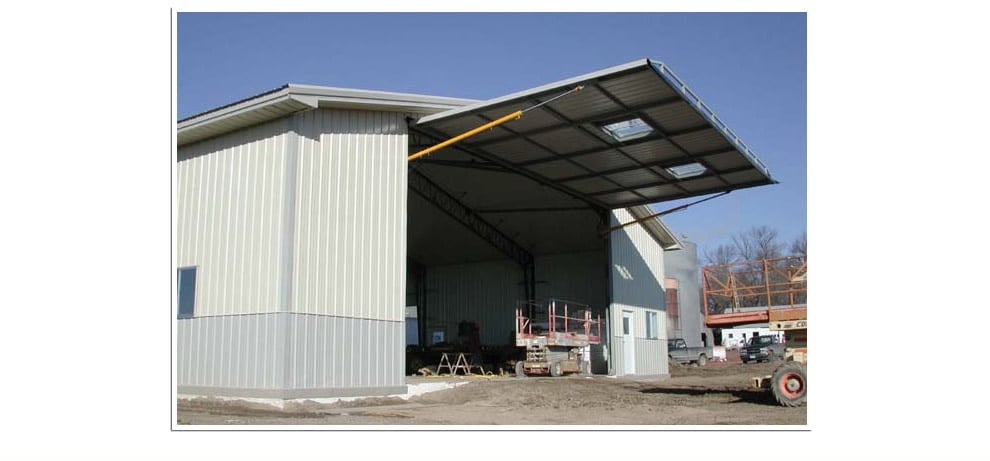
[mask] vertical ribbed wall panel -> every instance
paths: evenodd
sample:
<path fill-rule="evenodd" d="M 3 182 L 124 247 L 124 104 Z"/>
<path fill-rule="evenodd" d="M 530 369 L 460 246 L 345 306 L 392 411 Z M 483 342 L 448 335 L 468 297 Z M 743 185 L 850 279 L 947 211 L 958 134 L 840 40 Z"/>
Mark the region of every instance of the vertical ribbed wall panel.
<path fill-rule="evenodd" d="M 287 122 L 281 120 L 249 128 L 191 145 L 179 148 L 178 154 L 176 199 L 177 203 L 176 248 L 179 267 L 197 266 L 195 317 L 203 316 L 274 312 L 278 310 L 278 286 L 283 194 L 282 189 Z"/>
<path fill-rule="evenodd" d="M 428 335 L 442 329 L 448 342 L 456 341 L 459 321 L 474 321 L 479 323 L 482 343 L 489 345 L 508 344 L 514 342 L 510 333 L 514 331 L 514 313 L 516 302 L 524 298 L 523 271 L 519 264 L 506 260 L 433 267 L 427 269 L 427 295 L 426 322 Z M 582 253 L 542 256 L 536 258 L 537 297 L 541 299 L 556 298 L 580 302 L 602 311 L 607 299 L 607 260 L 604 252 L 586 252 Z"/>
<path fill-rule="evenodd" d="M 284 339 L 280 337 L 277 322 L 278 314 L 256 314 L 248 315 L 209 317 L 181 320 L 177 322 L 177 382 L 179 386 L 266 389 L 277 389 L 281 385 L 284 363 L 281 350 L 277 345 Z"/>
<path fill-rule="evenodd" d="M 663 250 L 641 225 L 631 225 L 611 234 L 611 319 L 613 330 L 611 354 L 614 361 L 613 370 L 616 374 L 623 374 L 623 338 L 621 334 L 622 310 L 635 311 L 633 330 L 635 349 L 636 375 L 665 375 L 669 373 L 660 343 L 666 341 L 666 329 L 665 314 Z M 655 311 L 658 315 L 658 339 L 646 339 L 646 311 Z M 611 221 L 613 226 L 636 219 L 624 208 L 612 211 Z"/>
<path fill-rule="evenodd" d="M 536 298 L 545 300 L 551 298 L 570 300 L 589 305 L 594 311 L 603 313 L 607 301 L 608 277 L 606 252 L 603 251 L 542 256 L 536 258 L 535 262 L 537 283 L 536 288 Z"/>
<path fill-rule="evenodd" d="M 289 313 L 207 317 L 177 321 L 177 383 L 182 387 L 270 390 L 313 390 L 317 394 L 326 389 L 329 396 L 335 389 L 393 387 L 404 385 L 404 354 L 395 354 L 394 349 L 403 347 L 403 322 L 396 322 Z"/>
<path fill-rule="evenodd" d="M 405 296 L 405 233 L 407 138 L 403 114 L 364 111 L 316 110 L 298 114 L 299 145 L 293 307 L 293 312 L 395 321 L 402 321 Z"/>
<path fill-rule="evenodd" d="M 663 250 L 641 225 L 631 225 L 611 234 L 611 253 L 612 303 L 665 310 L 664 288 L 662 283 L 664 279 Z M 611 220 L 613 226 L 636 219 L 624 209 L 614 210 Z"/>
<path fill-rule="evenodd" d="M 511 261 L 504 260 L 447 266 L 427 268 L 427 301 L 426 318 L 418 320 L 426 322 L 428 339 L 434 331 L 444 331 L 447 343 L 457 341 L 458 324 L 461 320 L 479 322 L 481 342 L 488 345 L 501 345 L 510 343 L 510 332 L 514 332 L 514 315 L 516 301 L 524 297 L 522 267 Z"/>

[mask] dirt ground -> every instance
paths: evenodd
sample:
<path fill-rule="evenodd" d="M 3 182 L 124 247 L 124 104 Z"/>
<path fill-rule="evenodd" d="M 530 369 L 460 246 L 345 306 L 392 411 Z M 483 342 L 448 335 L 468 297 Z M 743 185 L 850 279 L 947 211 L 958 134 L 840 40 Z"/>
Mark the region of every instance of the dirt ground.
<path fill-rule="evenodd" d="M 397 398 L 373 398 L 327 404 L 310 401 L 290 403 L 283 409 L 259 403 L 199 398 L 178 400 L 178 424 L 208 425 L 484 425 L 807 425 L 807 406 L 789 408 L 778 406 L 769 391 L 751 389 L 751 377 L 770 375 L 780 362 L 743 364 L 730 355 L 728 362 L 710 363 L 704 367 L 692 366 L 673 366 L 668 379 L 633 379 L 599 376 L 463 378 L 469 383 L 450 389 L 427 393 L 404 400 Z"/>

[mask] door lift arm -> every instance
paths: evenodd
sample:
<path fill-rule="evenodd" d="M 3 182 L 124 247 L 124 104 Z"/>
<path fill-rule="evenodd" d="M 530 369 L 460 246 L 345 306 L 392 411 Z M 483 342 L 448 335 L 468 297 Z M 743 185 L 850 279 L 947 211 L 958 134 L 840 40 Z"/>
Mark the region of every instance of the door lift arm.
<path fill-rule="evenodd" d="M 527 112 L 570 94 L 581 91 L 584 87 L 579 85 L 568 91 L 548 100 L 521 110 L 508 114 L 500 118 L 465 132 L 450 139 L 430 147 L 421 150 L 409 156 L 407 161 L 412 161 L 419 158 L 473 136 L 507 122 L 519 119 Z"/>

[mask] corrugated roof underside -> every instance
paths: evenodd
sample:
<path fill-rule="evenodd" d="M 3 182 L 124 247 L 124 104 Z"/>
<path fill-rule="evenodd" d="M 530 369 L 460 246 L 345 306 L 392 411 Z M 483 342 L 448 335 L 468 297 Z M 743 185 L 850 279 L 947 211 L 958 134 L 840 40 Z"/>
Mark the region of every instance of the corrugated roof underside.
<path fill-rule="evenodd" d="M 523 117 L 486 131 L 432 155 L 438 159 L 457 151 L 458 159 L 467 154 L 492 162 L 594 206 L 613 209 L 765 184 L 774 182 L 763 165 L 708 108 L 662 64 L 643 60 L 507 96 L 427 117 L 419 121 L 417 128 L 439 140 L 447 139 L 512 112 L 538 104 L 581 84 L 583 89 L 525 113 Z M 638 118 L 652 129 L 643 136 L 619 141 L 604 131 L 601 126 Z M 706 169 L 700 176 L 677 178 L 666 169 L 698 162 Z M 471 176 L 471 171 L 458 171 L 457 175 L 465 176 Z"/>

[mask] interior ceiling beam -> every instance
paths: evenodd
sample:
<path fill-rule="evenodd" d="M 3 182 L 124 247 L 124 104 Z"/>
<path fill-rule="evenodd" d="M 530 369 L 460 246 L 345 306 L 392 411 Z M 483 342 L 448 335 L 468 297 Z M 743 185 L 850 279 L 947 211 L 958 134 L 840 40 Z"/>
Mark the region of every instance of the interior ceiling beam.
<path fill-rule="evenodd" d="M 414 169 L 408 169 L 408 188 L 445 213 L 511 259 L 524 267 L 531 267 L 534 261 L 533 255 L 521 245 L 507 236 L 471 209 L 424 175 Z"/>
<path fill-rule="evenodd" d="M 496 172 L 513 173 L 513 172 L 493 163 L 487 162 L 478 162 L 473 160 L 469 161 L 448 160 L 434 159 L 427 159 L 417 159 L 415 162 L 430 165 L 484 170 Z"/>
<path fill-rule="evenodd" d="M 487 213 L 515 213 L 538 212 L 559 212 L 582 211 L 588 211 L 597 212 L 594 208 L 590 207 L 539 207 L 537 208 L 516 208 L 494 209 L 480 209 L 475 211 L 482 214 Z"/>
<path fill-rule="evenodd" d="M 462 144 L 458 146 L 452 146 L 463 152 L 483 160 L 497 164 L 507 169 L 517 173 L 533 181 L 556 190 L 581 201 L 587 203 L 593 207 L 607 210 L 613 208 L 599 200 L 566 186 L 562 185 L 558 182 L 545 177 L 536 173 L 518 166 L 484 150 L 467 147 Z M 415 126 L 410 123 L 409 130 L 434 137 L 436 139 L 441 139 L 446 135 L 431 128 Z"/>

